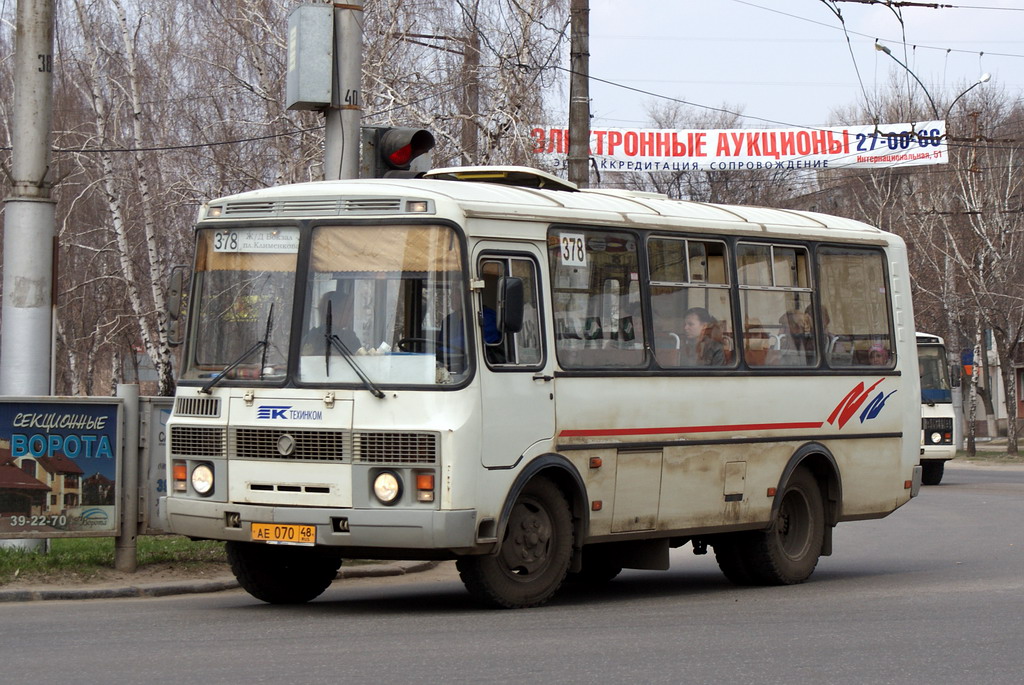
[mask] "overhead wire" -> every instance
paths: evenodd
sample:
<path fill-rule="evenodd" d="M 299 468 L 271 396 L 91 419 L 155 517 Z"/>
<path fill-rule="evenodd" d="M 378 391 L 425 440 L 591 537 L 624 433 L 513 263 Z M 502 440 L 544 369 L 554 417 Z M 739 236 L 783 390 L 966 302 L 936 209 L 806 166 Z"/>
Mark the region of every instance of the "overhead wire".
<path fill-rule="evenodd" d="M 163 152 L 240 144 L 303 134 L 324 129 L 322 125 L 279 133 L 228 140 L 200 143 L 146 147 L 82 148 L 55 148 L 55 152 L 88 153 Z M 708 105 L 670 96 L 588 74 L 590 80 L 651 97 L 708 111 L 722 113 L 742 119 L 786 127 L 795 127 L 810 130 L 827 130 L 834 127 L 810 126 L 738 112 L 727 108 Z M 457 90 L 462 86 L 454 86 L 439 93 L 434 93 L 414 101 L 367 114 L 368 118 L 379 117 Z M 732 0 L 734 2 L 834 29 L 835 26 L 755 4 L 746 0 Z M 867 35 L 848 30 L 838 8 L 833 6 L 837 0 L 821 0 L 839 19 L 848 44 L 850 34 L 868 37 Z M 531 69 L 553 69 L 572 74 L 572 69 L 557 65 L 542 67 L 516 63 L 518 68 Z M 866 89 L 854 58 L 854 64 L 865 100 L 866 107 L 870 113 Z M 1007 55 L 1000 53 L 988 53 L 1003 56 L 1024 57 L 1024 55 Z M 9 151 L 12 147 L 2 146 L 0 151 Z M 946 48 L 947 54 L 955 49 Z M 973 51 L 958 51 L 973 54 Z M 898 15 L 904 30 L 902 18 Z M 925 48 L 930 46 L 913 46 Z"/>

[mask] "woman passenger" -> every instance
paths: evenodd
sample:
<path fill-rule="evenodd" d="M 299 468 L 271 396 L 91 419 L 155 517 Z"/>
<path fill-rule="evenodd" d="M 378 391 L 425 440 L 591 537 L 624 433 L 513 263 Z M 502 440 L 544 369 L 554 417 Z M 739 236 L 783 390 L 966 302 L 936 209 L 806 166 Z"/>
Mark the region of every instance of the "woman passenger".
<path fill-rule="evenodd" d="M 715 332 L 718 323 L 707 310 L 701 307 L 694 307 L 687 310 L 684 315 L 683 326 L 684 339 L 681 343 L 680 356 L 681 364 L 685 366 L 719 366 L 725 363 L 724 343 L 716 339 Z"/>

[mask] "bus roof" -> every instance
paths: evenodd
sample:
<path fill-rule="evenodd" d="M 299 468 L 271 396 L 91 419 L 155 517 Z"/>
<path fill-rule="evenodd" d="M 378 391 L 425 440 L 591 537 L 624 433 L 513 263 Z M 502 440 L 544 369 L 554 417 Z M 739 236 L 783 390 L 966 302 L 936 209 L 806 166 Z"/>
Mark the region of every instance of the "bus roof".
<path fill-rule="evenodd" d="M 918 331 L 916 334 L 916 340 L 917 344 L 936 344 L 940 345 L 944 344 L 944 339 L 938 336 Z"/>
<path fill-rule="evenodd" d="M 408 201 L 431 200 L 442 215 L 441 206 L 451 202 L 466 216 L 506 220 L 579 223 L 653 229 L 700 229 L 749 232 L 753 228 L 770 232 L 821 234 L 823 230 L 845 232 L 844 238 L 879 243 L 899 242 L 899 238 L 862 222 L 815 212 L 674 200 L 662 195 L 624 190 L 576 189 L 574 185 L 544 172 L 522 167 L 462 167 L 432 171 L 427 178 L 365 179 L 321 181 L 271 187 L 212 200 L 201 208 L 199 219 L 314 218 L 408 215 Z"/>

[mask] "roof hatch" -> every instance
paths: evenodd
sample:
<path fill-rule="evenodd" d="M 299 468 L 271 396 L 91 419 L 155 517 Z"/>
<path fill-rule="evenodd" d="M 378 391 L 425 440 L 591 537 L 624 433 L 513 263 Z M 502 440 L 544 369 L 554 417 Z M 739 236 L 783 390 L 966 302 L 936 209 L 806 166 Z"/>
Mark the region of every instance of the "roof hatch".
<path fill-rule="evenodd" d="M 528 167 L 512 166 L 472 166 L 468 167 L 453 167 L 430 170 L 422 178 L 500 184 L 521 187 L 568 191 L 579 191 L 577 185 L 546 172 Z"/>

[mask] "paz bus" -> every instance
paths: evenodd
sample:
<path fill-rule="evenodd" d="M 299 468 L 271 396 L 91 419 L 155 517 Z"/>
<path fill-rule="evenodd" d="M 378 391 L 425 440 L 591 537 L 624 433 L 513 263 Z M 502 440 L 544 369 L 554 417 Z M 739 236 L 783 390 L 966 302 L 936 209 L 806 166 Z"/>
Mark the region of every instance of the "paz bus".
<path fill-rule="evenodd" d="M 566 582 L 608 582 L 624 568 L 668 569 L 671 550 L 689 544 L 697 555 L 711 550 L 728 580 L 745 585 L 800 584 L 832 549 L 832 530 L 841 522 L 885 517 L 919 493 L 920 400 L 907 255 L 901 238 L 855 221 L 808 212 L 675 201 L 660 195 L 618 190 L 585 190 L 532 168 L 434 169 L 423 178 L 313 182 L 258 190 L 209 201 L 200 208 L 187 314 L 170 312 L 186 322 L 179 382 L 168 428 L 169 493 L 163 505 L 171 531 L 198 539 L 223 540 L 238 582 L 254 597 L 270 603 L 306 603 L 329 587 L 343 559 L 453 560 L 468 591 L 486 605 L 513 608 L 543 605 Z"/>
<path fill-rule="evenodd" d="M 955 416 L 948 358 L 943 338 L 917 331 L 916 336 L 918 352 L 922 402 L 921 409 L 922 419 L 921 448 L 922 484 L 927 485 L 938 485 L 942 480 L 945 462 L 954 459 L 959 442 L 960 430 Z"/>

